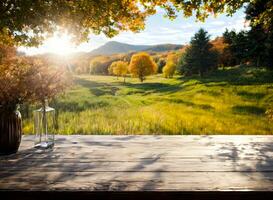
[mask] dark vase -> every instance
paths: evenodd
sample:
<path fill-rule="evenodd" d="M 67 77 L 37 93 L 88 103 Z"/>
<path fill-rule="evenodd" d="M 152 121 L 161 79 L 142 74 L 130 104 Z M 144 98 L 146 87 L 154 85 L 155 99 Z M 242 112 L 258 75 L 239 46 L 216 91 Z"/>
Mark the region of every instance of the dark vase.
<path fill-rule="evenodd" d="M 22 122 L 21 115 L 17 107 L 13 106 L 15 107 L 0 107 L 0 155 L 6 155 L 10 154 L 15 153 L 17 152 L 21 141 L 22 131 Z"/>

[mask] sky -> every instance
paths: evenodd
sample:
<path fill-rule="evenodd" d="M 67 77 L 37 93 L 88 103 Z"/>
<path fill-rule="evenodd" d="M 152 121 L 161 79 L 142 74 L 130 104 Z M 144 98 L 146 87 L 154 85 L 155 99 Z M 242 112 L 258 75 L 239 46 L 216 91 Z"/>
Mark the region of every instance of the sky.
<path fill-rule="evenodd" d="M 220 15 L 217 17 L 210 17 L 204 22 L 196 22 L 195 17 L 185 18 L 180 13 L 174 21 L 164 17 L 164 10 L 158 9 L 158 13 L 147 18 L 145 30 L 141 31 L 140 33 L 122 32 L 118 35 L 112 38 L 108 38 L 103 35 L 89 35 L 89 42 L 85 42 L 78 46 L 75 46 L 71 44 L 69 35 L 64 34 L 61 37 L 56 35 L 52 38 L 47 39 L 44 44 L 37 48 L 31 48 L 19 47 L 19 50 L 24 52 L 29 55 L 46 53 L 67 54 L 77 52 L 88 52 L 99 47 L 109 41 L 115 41 L 132 44 L 143 45 L 149 45 L 169 43 L 176 44 L 188 44 L 191 38 L 200 28 L 204 28 L 211 35 L 211 39 L 222 35 L 226 28 L 230 30 L 234 29 L 239 31 L 247 28 L 244 18 L 245 16 L 243 9 L 239 10 L 231 17 L 224 14 Z"/>

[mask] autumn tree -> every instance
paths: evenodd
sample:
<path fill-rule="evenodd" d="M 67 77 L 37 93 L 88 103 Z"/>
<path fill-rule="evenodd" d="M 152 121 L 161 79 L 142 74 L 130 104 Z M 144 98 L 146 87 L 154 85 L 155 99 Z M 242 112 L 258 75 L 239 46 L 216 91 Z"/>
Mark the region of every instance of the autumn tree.
<path fill-rule="evenodd" d="M 182 54 L 180 51 L 176 51 L 178 52 L 172 52 L 167 55 L 166 61 L 167 63 L 170 62 L 175 63 L 173 64 L 177 65 Z"/>
<path fill-rule="evenodd" d="M 212 46 L 212 50 L 217 51 L 219 55 L 218 58 L 218 65 L 222 67 L 227 66 L 229 65 L 226 63 L 230 62 L 230 56 L 225 50 L 228 46 L 229 45 L 224 42 L 224 38 L 222 37 L 216 37 L 215 39 L 211 41 Z"/>
<path fill-rule="evenodd" d="M 164 66 L 163 71 L 163 76 L 166 78 L 172 78 L 175 72 L 176 68 L 176 66 L 174 62 L 170 61 Z"/>
<path fill-rule="evenodd" d="M 91 59 L 89 67 L 90 71 L 89 70 L 90 74 L 92 74 L 107 75 L 109 72 L 108 68 L 109 68 L 112 63 L 112 62 L 117 61 L 117 58 L 108 56 L 98 56 L 92 59 Z"/>
<path fill-rule="evenodd" d="M 163 72 L 163 68 L 166 64 L 166 60 L 163 58 L 159 58 L 158 62 L 157 63 L 158 69 L 158 73 L 162 73 Z"/>
<path fill-rule="evenodd" d="M 89 73 L 94 75 L 95 74 L 100 74 L 104 73 L 102 71 L 102 63 L 96 60 L 92 61 L 90 63 L 90 69 Z"/>
<path fill-rule="evenodd" d="M 133 77 L 138 77 L 142 83 L 145 79 L 145 75 L 146 76 L 153 74 L 157 72 L 157 66 L 150 55 L 145 52 L 139 52 L 141 53 L 134 54 L 131 59 L 129 67 L 129 70 Z"/>
<path fill-rule="evenodd" d="M 182 74 L 186 75 L 199 74 L 201 77 L 206 73 L 216 68 L 218 59 L 218 55 L 217 52 L 212 50 L 212 45 L 210 42 L 208 33 L 203 29 L 200 29 L 194 36 L 190 41 L 190 45 L 186 50 L 182 57 L 181 57 L 179 65 L 180 71 Z"/>
<path fill-rule="evenodd" d="M 181 56 L 182 55 L 181 52 L 173 52 L 168 54 L 166 59 L 166 63 L 163 69 L 163 76 L 166 78 L 172 78 L 176 70 L 177 66 L 179 62 L 179 59 Z"/>
<path fill-rule="evenodd" d="M 240 1 L 228 0 L 223 1 L 211 0 L 202 1 L 198 0 L 161 0 L 157 1 L 151 0 L 132 0 L 128 1 L 114 0 L 87 1 L 49 0 L 45 1 L 41 0 L 18 0 L 14 1 L 10 0 L 2 0 L 0 4 L 0 35 L 6 34 L 14 38 L 17 44 L 22 45 L 38 45 L 47 35 L 52 33 L 59 29 L 66 29 L 74 38 L 77 42 L 87 40 L 90 33 L 98 34 L 103 33 L 110 37 L 119 33 L 119 31 L 130 30 L 136 32 L 144 29 L 145 20 L 148 16 L 156 13 L 158 6 L 165 9 L 166 15 L 172 18 L 177 17 L 177 13 L 182 11 L 183 15 L 187 17 L 195 15 L 197 19 L 203 21 L 210 15 L 215 15 L 223 13 L 231 15 L 248 3 L 257 2 L 250 0 L 244 0 Z M 255 17 L 253 24 L 260 23 L 265 28 L 272 26 L 273 16 L 271 0 L 263 0 L 263 9 Z"/>
<path fill-rule="evenodd" d="M 95 1 L 85 1 L 49 0 L 45 1 L 41 0 L 18 0 L 14 1 L 10 0 L 2 0 L 0 4 L 0 34 L 6 34 L 14 38 L 14 39 L 18 45 L 38 45 L 49 35 L 53 33 L 57 30 L 66 31 L 74 36 L 74 41 L 79 42 L 86 41 L 90 33 L 98 34 L 103 33 L 108 36 L 111 37 L 115 35 L 121 30 L 130 30 L 135 32 L 144 28 L 144 21 L 147 16 L 154 13 L 148 8 L 140 10 L 140 8 L 136 1 L 105 0 Z"/>
<path fill-rule="evenodd" d="M 90 70 L 89 63 L 87 59 L 78 59 L 80 58 L 76 59 L 72 61 L 71 62 L 71 67 L 76 74 L 86 74 L 90 72 Z"/>
<path fill-rule="evenodd" d="M 109 73 L 117 76 L 117 80 L 118 78 L 118 77 L 122 76 L 124 79 L 124 83 L 125 81 L 125 80 L 128 70 L 128 63 L 123 61 L 117 61 L 113 62 L 109 68 Z"/>
<path fill-rule="evenodd" d="M 46 99 L 51 99 L 61 92 L 70 85 L 70 77 L 66 70 L 60 67 L 52 66 L 48 60 L 44 59 L 39 59 L 35 57 L 29 57 L 21 56 L 17 55 L 15 47 L 6 46 L 0 45 L 0 109 L 2 105 L 3 108 L 19 104 L 37 101 L 43 102 Z"/>

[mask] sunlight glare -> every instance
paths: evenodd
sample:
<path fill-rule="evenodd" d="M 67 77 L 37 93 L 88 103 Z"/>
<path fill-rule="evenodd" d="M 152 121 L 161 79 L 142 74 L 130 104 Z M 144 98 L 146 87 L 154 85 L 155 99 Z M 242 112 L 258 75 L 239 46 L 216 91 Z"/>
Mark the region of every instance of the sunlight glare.
<path fill-rule="evenodd" d="M 72 53 L 76 50 L 76 46 L 71 42 L 71 36 L 67 34 L 54 34 L 54 36 L 50 38 L 49 38 L 44 42 L 43 47 L 47 53 L 48 52 L 62 55 L 66 55 Z"/>

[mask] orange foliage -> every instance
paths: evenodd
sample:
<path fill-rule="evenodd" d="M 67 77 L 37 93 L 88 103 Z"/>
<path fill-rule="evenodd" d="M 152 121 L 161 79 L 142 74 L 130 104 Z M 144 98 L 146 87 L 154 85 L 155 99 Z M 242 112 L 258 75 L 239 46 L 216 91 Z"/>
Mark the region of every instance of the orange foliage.
<path fill-rule="evenodd" d="M 129 70 L 133 77 L 137 77 L 139 78 L 141 82 L 143 82 L 145 78 L 145 76 L 152 75 L 150 74 L 156 73 L 157 69 L 157 65 L 156 64 L 148 53 L 144 52 L 139 52 L 141 53 L 134 54 L 131 59 L 130 65 L 129 66 Z"/>
<path fill-rule="evenodd" d="M 224 38 L 222 37 L 216 37 L 215 39 L 211 41 L 212 46 L 213 45 L 212 49 L 217 51 L 219 54 L 219 65 L 224 66 L 225 66 L 227 62 L 228 64 L 228 60 L 229 60 L 231 55 L 230 54 L 230 53 L 226 51 L 226 50 L 228 46 L 228 44 L 224 42 Z"/>
<path fill-rule="evenodd" d="M 212 46 L 213 45 L 212 49 L 217 50 L 221 55 L 224 51 L 224 49 L 229 45 L 225 43 L 224 42 L 224 38 L 222 37 L 216 37 L 215 39 L 211 41 Z"/>
<path fill-rule="evenodd" d="M 38 101 L 42 101 L 46 98 L 51 98 L 55 96 L 60 92 L 64 90 L 68 83 L 65 78 L 63 70 L 55 68 L 51 66 L 44 60 L 40 60 L 32 58 L 21 56 L 16 56 L 16 51 L 14 47 L 9 47 L 0 45 L 0 106 L 7 107 L 11 106 L 25 102 Z"/>

